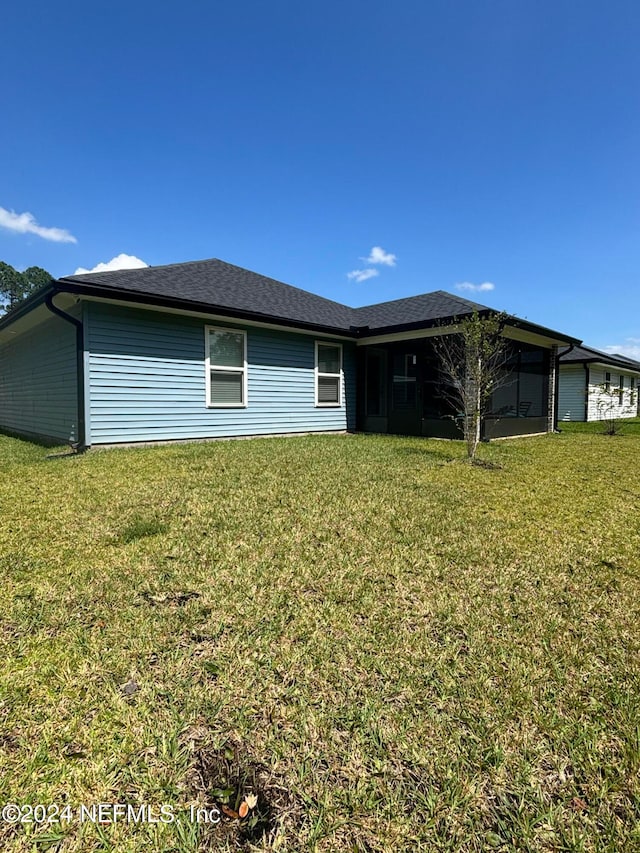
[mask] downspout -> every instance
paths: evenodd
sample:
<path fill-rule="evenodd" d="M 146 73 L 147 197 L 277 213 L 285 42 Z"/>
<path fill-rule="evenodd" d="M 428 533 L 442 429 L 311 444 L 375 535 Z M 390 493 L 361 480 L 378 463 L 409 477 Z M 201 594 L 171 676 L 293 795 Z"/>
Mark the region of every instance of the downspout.
<path fill-rule="evenodd" d="M 558 433 L 560 432 L 558 424 L 559 404 L 560 364 L 560 357 L 570 353 L 575 348 L 575 344 L 570 344 L 566 351 L 560 353 L 559 348 L 556 348 L 555 355 L 554 399 L 553 432 Z"/>
<path fill-rule="evenodd" d="M 560 432 L 558 425 L 558 413 L 560 410 L 560 355 L 567 355 L 576 348 L 576 344 L 570 344 L 564 352 L 562 352 L 556 347 L 555 359 L 556 363 L 556 372 L 553 391 L 554 401 L 553 424 L 553 432 Z"/>
<path fill-rule="evenodd" d="M 77 452 L 83 452 L 86 448 L 85 400 L 84 381 L 84 333 L 82 321 L 68 314 L 55 305 L 53 300 L 58 291 L 53 291 L 46 296 L 45 301 L 46 307 L 55 315 L 74 326 L 76 331 L 76 374 L 77 396 L 77 440 L 72 445 Z"/>
<path fill-rule="evenodd" d="M 585 400 L 584 419 L 585 423 L 588 423 L 589 415 L 589 404 L 590 382 L 590 370 L 588 362 L 584 361 L 583 365 L 585 372 Z"/>
<path fill-rule="evenodd" d="M 560 368 L 558 350 L 559 349 L 556 344 L 552 349 L 552 354 L 553 372 L 552 376 L 553 386 L 552 402 L 553 408 L 551 422 L 551 430 L 554 434 L 558 432 L 559 392 L 559 372 Z"/>

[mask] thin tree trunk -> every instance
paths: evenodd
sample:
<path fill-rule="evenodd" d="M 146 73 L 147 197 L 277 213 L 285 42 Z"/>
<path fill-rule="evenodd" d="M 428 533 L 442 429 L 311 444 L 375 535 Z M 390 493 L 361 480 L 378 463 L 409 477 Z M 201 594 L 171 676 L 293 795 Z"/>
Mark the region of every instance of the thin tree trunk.
<path fill-rule="evenodd" d="M 482 392 L 480 380 L 483 371 L 481 356 L 478 359 L 478 381 L 476 382 L 475 395 L 475 430 L 473 456 L 474 459 L 481 435 L 481 424 L 482 402 Z"/>
<path fill-rule="evenodd" d="M 482 375 L 482 360 L 480 356 L 474 357 L 474 371 L 475 375 L 468 387 L 467 400 L 467 406 L 470 406 L 471 410 L 468 414 L 467 423 L 467 455 L 470 460 L 474 460 L 481 435 L 481 417 L 482 391 L 480 379 Z"/>

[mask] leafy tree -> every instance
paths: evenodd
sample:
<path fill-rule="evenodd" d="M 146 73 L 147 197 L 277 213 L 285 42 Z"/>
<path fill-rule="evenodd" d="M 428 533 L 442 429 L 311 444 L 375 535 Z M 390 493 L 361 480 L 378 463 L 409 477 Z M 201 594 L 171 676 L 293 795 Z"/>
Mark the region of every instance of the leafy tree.
<path fill-rule="evenodd" d="M 11 266 L 4 262 L 0 262 L 0 298 L 4 304 L 0 307 L 4 310 L 10 310 L 22 297 L 24 282 L 21 274 Z"/>
<path fill-rule="evenodd" d="M 24 272 L 20 272 L 7 263 L 0 261 L 0 310 L 8 311 L 14 308 L 22 301 L 28 297 L 31 293 L 48 284 L 54 278 L 45 270 L 36 266 L 28 267 Z"/>
<path fill-rule="evenodd" d="M 457 323 L 454 332 L 441 335 L 434 344 L 439 363 L 442 396 L 461 414 L 458 421 L 463 433 L 469 460 L 473 461 L 481 438 L 481 425 L 493 392 L 507 382 L 508 376 L 505 366 L 509 353 L 509 343 L 502 335 L 506 314 L 500 313 L 484 316 L 474 313 Z"/>
<path fill-rule="evenodd" d="M 26 284 L 26 289 L 25 296 L 29 295 L 36 290 L 49 284 L 52 280 L 52 275 L 47 271 L 40 267 L 32 266 L 24 270 L 22 274 Z"/>

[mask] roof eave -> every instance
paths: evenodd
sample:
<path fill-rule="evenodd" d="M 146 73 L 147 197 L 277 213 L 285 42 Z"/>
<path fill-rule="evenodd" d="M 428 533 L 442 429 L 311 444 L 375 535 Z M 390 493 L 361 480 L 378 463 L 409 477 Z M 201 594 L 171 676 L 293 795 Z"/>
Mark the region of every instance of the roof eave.
<path fill-rule="evenodd" d="M 600 364 L 604 366 L 614 367 L 631 372 L 640 373 L 640 362 L 636 365 L 614 358 L 616 357 L 607 358 L 603 356 L 582 357 L 564 358 L 561 354 L 560 359 L 560 364 L 575 365 Z"/>
<path fill-rule="evenodd" d="M 512 316 L 508 316 L 506 322 L 507 325 L 520 329 L 524 331 L 543 336 L 553 340 L 557 345 L 566 344 L 576 346 L 581 344 L 582 340 L 536 324 Z"/>
<path fill-rule="evenodd" d="M 427 328 L 433 328 L 450 325 L 461 318 L 468 316 L 475 312 L 469 311 L 425 321 L 419 321 L 373 328 L 364 326 L 359 327 L 359 337 L 364 338 L 389 334 L 416 331 Z M 505 325 L 552 340 L 555 343 L 561 344 L 580 345 L 581 340 L 547 328 L 509 315 L 505 321 Z M 499 314 L 496 310 L 488 308 L 477 312 L 478 316 L 483 317 Z"/>
<path fill-rule="evenodd" d="M 13 323 L 44 303 L 48 295 L 56 290 L 55 283 L 53 280 L 51 283 L 41 288 L 22 302 L 15 308 L 0 318 L 0 331 Z"/>
<path fill-rule="evenodd" d="M 359 333 L 359 337 L 370 337 L 388 334 L 400 333 L 414 331 L 441 326 L 447 326 L 459 319 L 474 313 L 471 311 L 435 318 L 430 320 L 415 321 L 410 323 L 401 323 L 374 327 L 363 325 L 356 327 Z M 487 316 L 493 313 L 498 313 L 490 309 L 477 312 L 479 316 Z"/>
<path fill-rule="evenodd" d="M 137 291 L 127 291 L 120 288 L 112 288 L 105 285 L 85 284 L 63 278 L 56 282 L 57 290 L 83 296 L 115 300 L 132 304 L 152 307 L 173 308 L 205 314 L 219 315 L 233 319 L 275 324 L 289 328 L 328 333 L 339 337 L 356 338 L 353 327 L 347 328 L 310 323 L 275 315 L 230 308 L 225 306 L 172 297 L 164 297 Z"/>
<path fill-rule="evenodd" d="M 640 373 L 640 366 L 636 367 L 617 360 L 593 359 L 588 363 L 604 366 L 602 367 L 614 367 L 619 370 L 634 373 Z"/>

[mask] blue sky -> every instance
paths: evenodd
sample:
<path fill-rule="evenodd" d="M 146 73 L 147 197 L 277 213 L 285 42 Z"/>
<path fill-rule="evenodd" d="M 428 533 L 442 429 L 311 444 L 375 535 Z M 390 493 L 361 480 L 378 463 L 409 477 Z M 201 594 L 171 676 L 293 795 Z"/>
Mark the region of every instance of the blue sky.
<path fill-rule="evenodd" d="M 579 337 L 593 346 L 640 354 L 640 3 L 628 1 L 469 0 L 273 2 L 129 2 L 9 4 L 3 11 L 2 90 L 3 132 L 0 136 L 0 258 L 17 267 L 41 265 L 58 277 L 126 254 L 156 265 L 215 256 L 354 306 L 443 288 Z M 480 292 L 456 287 L 464 284 L 493 285 Z M 374 269 L 369 279 L 347 273 Z"/>

